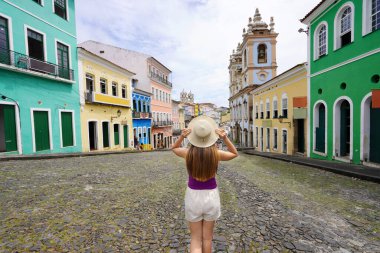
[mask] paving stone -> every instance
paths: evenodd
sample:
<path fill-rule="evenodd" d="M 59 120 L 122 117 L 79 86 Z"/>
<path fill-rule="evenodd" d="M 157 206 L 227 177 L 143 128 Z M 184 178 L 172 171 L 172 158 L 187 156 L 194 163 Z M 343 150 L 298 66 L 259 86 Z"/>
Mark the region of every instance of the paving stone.
<path fill-rule="evenodd" d="M 46 251 L 91 252 L 189 252 L 190 238 L 189 229 L 184 217 L 184 198 L 187 177 L 184 162 L 167 151 L 146 153 L 43 160 L 6 162 L 5 167 L 0 165 L 0 188 L 8 190 L 2 193 L 0 204 L 5 211 L 0 214 L 2 222 L 0 226 L 0 252 L 44 251 L 42 247 L 48 247 Z M 366 224 L 344 218 L 332 212 L 328 214 L 337 222 L 325 221 L 326 210 L 314 210 L 313 204 L 299 198 L 295 200 L 299 205 L 308 207 L 303 210 L 295 210 L 281 203 L 275 194 L 264 191 L 244 174 L 239 173 L 228 163 L 221 163 L 217 176 L 222 202 L 222 215 L 216 224 L 213 242 L 214 252 L 251 252 L 252 248 L 261 252 L 282 252 L 286 249 L 290 251 L 309 252 L 376 252 L 380 247 L 373 234 Z M 380 203 L 374 192 L 372 196 L 360 196 Z M 24 245 L 15 239 L 18 234 L 23 236 Z M 369 220 L 379 222 L 378 218 L 369 213 Z M 12 213 L 22 213 L 26 216 L 12 216 Z M 242 159 L 249 164 L 252 157 Z M 347 196 L 356 195 L 350 191 Z M 242 166 L 243 162 L 236 166 Z"/>

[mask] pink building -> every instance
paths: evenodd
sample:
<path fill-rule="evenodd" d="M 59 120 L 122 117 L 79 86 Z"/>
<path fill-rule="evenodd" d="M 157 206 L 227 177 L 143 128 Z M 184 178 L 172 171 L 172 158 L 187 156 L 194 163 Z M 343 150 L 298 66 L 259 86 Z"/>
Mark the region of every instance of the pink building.
<path fill-rule="evenodd" d="M 155 149 L 162 148 L 170 148 L 173 140 L 172 137 L 172 127 L 173 123 L 172 116 L 172 104 L 171 99 L 172 83 L 169 81 L 170 77 L 171 71 L 157 60 L 152 57 L 147 60 L 148 65 L 150 81 L 152 90 L 152 98 L 151 102 L 153 123 L 152 126 L 153 142 L 153 146 Z"/>

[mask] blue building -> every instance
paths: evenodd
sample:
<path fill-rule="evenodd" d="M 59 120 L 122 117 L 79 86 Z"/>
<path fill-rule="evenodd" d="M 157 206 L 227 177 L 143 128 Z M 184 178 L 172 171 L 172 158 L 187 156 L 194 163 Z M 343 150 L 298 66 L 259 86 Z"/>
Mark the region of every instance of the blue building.
<path fill-rule="evenodd" d="M 133 111 L 132 115 L 133 119 L 133 127 L 134 143 L 136 148 L 138 143 L 143 144 L 144 150 L 151 150 L 152 147 L 151 142 L 151 123 L 152 118 L 151 109 L 151 94 L 149 93 L 135 88 L 132 94 L 133 102 Z"/>

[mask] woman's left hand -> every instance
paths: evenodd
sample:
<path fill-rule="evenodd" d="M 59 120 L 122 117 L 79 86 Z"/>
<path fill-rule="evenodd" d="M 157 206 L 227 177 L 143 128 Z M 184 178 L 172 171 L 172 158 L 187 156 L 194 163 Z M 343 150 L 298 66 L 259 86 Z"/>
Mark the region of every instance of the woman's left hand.
<path fill-rule="evenodd" d="M 219 138 L 223 139 L 224 141 L 227 137 L 227 134 L 225 130 L 220 128 L 219 129 L 215 129 L 216 134 L 218 134 Z"/>

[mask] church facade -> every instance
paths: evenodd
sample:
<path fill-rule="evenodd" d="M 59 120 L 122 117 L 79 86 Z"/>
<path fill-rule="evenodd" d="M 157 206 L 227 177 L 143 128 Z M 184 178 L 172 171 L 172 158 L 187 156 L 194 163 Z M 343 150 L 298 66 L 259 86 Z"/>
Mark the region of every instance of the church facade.
<path fill-rule="evenodd" d="M 278 35 L 274 30 L 274 20 L 272 16 L 269 25 L 263 21 L 260 13 L 257 8 L 253 19 L 250 17 L 248 21 L 248 27 L 243 29 L 242 42 L 239 42 L 237 48 L 231 53 L 229 66 L 230 82 L 229 89 L 230 91 L 229 104 L 231 111 L 231 128 L 233 141 L 240 147 L 253 147 L 253 99 L 251 94 L 254 89 L 276 76 L 277 67 L 276 56 L 276 39 Z"/>

